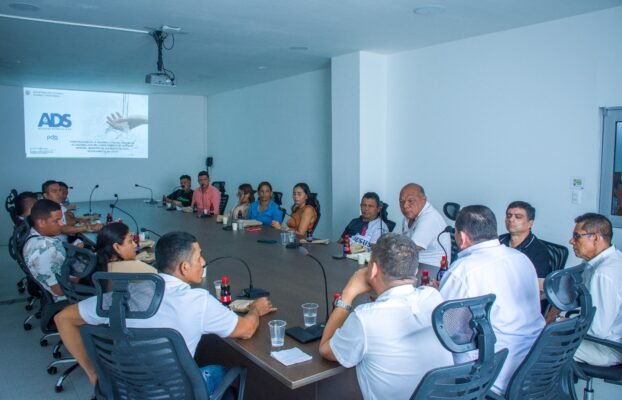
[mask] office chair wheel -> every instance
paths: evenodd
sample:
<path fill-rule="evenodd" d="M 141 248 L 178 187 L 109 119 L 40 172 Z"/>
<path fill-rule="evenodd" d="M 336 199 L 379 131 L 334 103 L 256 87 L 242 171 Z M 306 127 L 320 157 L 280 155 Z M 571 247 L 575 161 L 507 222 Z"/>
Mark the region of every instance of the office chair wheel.
<path fill-rule="evenodd" d="M 63 387 L 61 386 L 55 386 L 55 392 L 58 393 L 62 392 L 63 391 Z"/>
<path fill-rule="evenodd" d="M 32 329 L 32 325 L 29 323 L 27 323 L 23 325 L 24 330 L 28 331 Z"/>
<path fill-rule="evenodd" d="M 27 304 L 25 307 L 25 308 L 27 311 L 31 311 L 33 308 L 34 307 L 30 304 Z"/>
<path fill-rule="evenodd" d="M 41 347 L 45 347 L 49 344 L 48 343 L 47 339 L 41 339 L 40 341 L 40 345 Z"/>
<path fill-rule="evenodd" d="M 53 357 L 53 358 L 58 359 L 60 359 L 62 357 L 62 353 L 60 351 L 56 351 L 52 353 Z"/>
<path fill-rule="evenodd" d="M 57 372 L 57 368 L 53 366 L 47 369 L 47 373 L 51 375 L 55 375 Z"/>

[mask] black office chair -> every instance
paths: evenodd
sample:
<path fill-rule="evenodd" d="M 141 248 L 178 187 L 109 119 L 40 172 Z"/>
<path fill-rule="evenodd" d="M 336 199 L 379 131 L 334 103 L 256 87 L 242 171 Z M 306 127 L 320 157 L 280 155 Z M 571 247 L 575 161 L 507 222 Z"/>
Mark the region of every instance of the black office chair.
<path fill-rule="evenodd" d="M 483 296 L 467 299 L 447 301 L 439 305 L 434 311 L 432 317 L 432 326 L 440 342 L 445 348 L 453 353 L 462 353 L 470 351 L 478 351 L 478 359 L 468 362 L 452 366 L 433 369 L 426 374 L 413 393 L 410 400 L 445 399 L 482 399 L 493 384 L 501 369 L 508 353 L 508 349 L 503 349 L 495 354 L 494 347 L 496 340 L 490 321 L 490 311 L 496 295 L 490 294 Z"/>
<path fill-rule="evenodd" d="M 556 271 L 564 268 L 569 254 L 568 248 L 564 246 L 547 241 L 541 240 L 545 245 L 548 251 L 549 255 L 549 264 L 551 271 Z"/>
<path fill-rule="evenodd" d="M 622 385 L 622 364 L 610 366 L 596 366 L 580 362 L 575 362 L 575 375 L 580 379 L 586 381 L 583 398 L 585 400 L 592 400 L 594 397 L 594 393 L 592 381 L 593 378 L 601 379 L 605 382 L 617 385 Z M 622 343 L 602 339 L 587 335 L 584 339 L 610 348 L 612 351 L 616 351 L 622 354 Z"/>
<path fill-rule="evenodd" d="M 572 374 L 574 362 L 573 356 L 587 332 L 595 314 L 595 309 L 592 305 L 591 296 L 583 283 L 583 265 L 554 272 L 548 275 L 544 283 L 545 292 L 551 304 L 563 311 L 573 310 L 580 306 L 581 311 L 577 317 L 549 324 L 543 330 L 527 355 L 510 380 L 504 396 L 493 393 L 488 393 L 491 398 L 497 400 L 502 399 L 515 400 L 524 399 L 543 400 L 556 399 L 573 399 L 575 395 Z"/>
<path fill-rule="evenodd" d="M 23 269 L 18 260 L 19 249 L 22 248 L 21 243 L 29 234 L 30 230 L 30 226 L 26 220 L 23 223 L 15 226 L 12 234 L 9 240 L 8 247 L 9 254 L 23 273 Z M 27 311 L 31 311 L 38 300 L 40 299 L 41 295 L 37 286 L 28 280 L 28 276 L 24 272 L 24 277 L 17 284 L 19 293 L 22 293 L 27 290 L 28 294 L 27 302 L 25 308 Z M 30 321 L 36 316 L 33 314 L 28 316 L 24 322 L 24 330 L 30 330 L 31 328 Z"/>
<path fill-rule="evenodd" d="M 96 292 L 94 287 L 80 282 L 90 280 L 90 276 L 94 273 L 97 266 L 97 258 L 96 254 L 87 249 L 77 247 L 67 243 L 63 243 L 66 253 L 65 261 L 61 267 L 60 274 L 56 274 L 57 280 L 62 289 L 69 304 L 73 304 L 90 297 L 94 296 Z M 63 385 L 64 381 L 79 365 L 73 357 L 66 357 L 52 362 L 48 365 L 47 372 L 50 374 L 56 374 L 58 365 L 71 364 L 59 377 L 55 385 L 55 391 L 60 393 L 63 389 Z M 59 342 L 54 348 L 53 355 L 56 358 L 60 358 L 60 348 L 63 342 Z M 69 277 L 79 278 L 79 282 L 73 282 Z"/>
<path fill-rule="evenodd" d="M 225 193 L 222 193 L 221 195 L 219 209 L 219 215 L 224 215 L 229 198 L 229 195 Z"/>
<path fill-rule="evenodd" d="M 222 194 L 224 194 L 226 190 L 225 189 L 225 182 L 223 181 L 214 181 L 213 183 L 212 181 L 212 186 L 216 187 L 221 193 Z"/>
<path fill-rule="evenodd" d="M 448 202 L 443 205 L 443 212 L 448 219 L 455 222 L 458 213 L 461 207 L 460 204 L 453 202 Z M 457 256 L 460 250 L 457 245 L 455 238 L 455 232 L 450 232 L 451 250 L 451 258 L 452 262 L 457 259 Z"/>
<path fill-rule="evenodd" d="M 443 212 L 448 219 L 455 222 L 458 213 L 461 207 L 460 204 L 453 202 L 448 202 L 443 205 Z"/>
<path fill-rule="evenodd" d="M 314 232 L 320 220 L 321 216 L 321 210 L 320 203 L 318 199 L 318 194 L 316 193 L 311 192 L 309 197 L 316 210 L 317 216 L 316 220 L 313 225 L 312 230 Z"/>
<path fill-rule="evenodd" d="M 92 326 L 84 324 L 80 329 L 87 353 L 94 364 L 98 379 L 95 391 L 97 399 L 221 399 L 233 382 L 239 378 L 238 389 L 238 399 L 243 399 L 246 375 L 246 369 L 237 367 L 231 368 L 212 396 L 208 396 L 207 388 L 200 371 L 188 350 L 182 336 L 176 330 L 167 328 L 126 328 L 126 318 L 145 319 L 152 317 L 158 311 L 164 292 L 164 280 L 157 274 L 107 273 L 97 272 L 92 276 L 97 292 L 97 315 L 109 318 L 109 325 Z M 107 287 L 113 290 L 109 293 L 104 293 Z"/>
<path fill-rule="evenodd" d="M 283 193 L 281 192 L 273 192 L 272 194 L 272 198 L 275 203 L 279 206 L 282 206 L 282 199 Z"/>
<path fill-rule="evenodd" d="M 381 212 L 381 217 L 382 221 L 384 221 L 387 226 L 389 230 L 389 232 L 393 232 L 394 229 L 397 223 L 393 221 L 388 219 L 388 212 L 387 210 L 389 206 L 386 202 L 381 202 L 382 209 Z"/>
<path fill-rule="evenodd" d="M 33 237 L 30 233 L 30 227 L 26 224 L 22 224 L 15 227 L 10 245 L 14 248 L 10 251 L 15 255 L 17 263 L 28 279 L 28 286 L 32 285 L 35 289 L 34 293 L 38 296 L 39 308 L 35 314 L 36 318 L 40 319 L 40 328 L 43 334 L 40 340 L 40 346 L 46 347 L 50 338 L 58 335 L 53 319 L 54 315 L 68 305 L 68 301 L 61 301 L 55 302 L 53 297 L 32 274 L 26 263 L 23 255 L 23 251 L 26 244 Z M 24 330 L 31 330 L 30 321 L 34 318 L 30 315 L 24 322 Z"/>
<path fill-rule="evenodd" d="M 16 189 L 11 189 L 9 194 L 5 200 L 5 208 L 9 215 L 14 225 L 18 225 L 23 222 L 19 218 L 16 211 L 16 203 L 15 203 L 18 193 Z"/>
<path fill-rule="evenodd" d="M 16 200 L 18 193 L 16 189 L 11 189 L 9 194 L 5 200 L 5 208 L 9 215 L 15 227 L 16 226 L 22 224 L 23 222 L 18 216 L 16 210 Z M 26 277 L 23 277 L 16 283 L 18 292 L 20 293 L 24 293 L 26 289 L 27 281 Z"/>

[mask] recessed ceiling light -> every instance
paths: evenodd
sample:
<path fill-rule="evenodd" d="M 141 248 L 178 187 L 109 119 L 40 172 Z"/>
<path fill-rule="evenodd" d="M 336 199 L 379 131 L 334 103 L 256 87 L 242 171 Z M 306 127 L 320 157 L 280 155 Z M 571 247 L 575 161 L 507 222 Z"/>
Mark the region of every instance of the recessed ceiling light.
<path fill-rule="evenodd" d="M 268 68 L 265 66 L 260 66 L 256 68 L 259 70 L 264 70 Z"/>
<path fill-rule="evenodd" d="M 425 16 L 433 16 L 443 14 L 446 10 L 447 9 L 443 6 L 439 5 L 428 5 L 424 6 L 418 7 L 413 10 L 414 14 Z"/>
<path fill-rule="evenodd" d="M 288 48 L 290 49 L 288 50 L 297 51 L 307 51 L 309 48 L 305 46 L 292 46 Z"/>
<path fill-rule="evenodd" d="M 11 3 L 10 2 L 9 7 L 15 10 L 22 11 L 34 12 L 39 10 L 40 8 L 34 5 L 26 3 Z"/>

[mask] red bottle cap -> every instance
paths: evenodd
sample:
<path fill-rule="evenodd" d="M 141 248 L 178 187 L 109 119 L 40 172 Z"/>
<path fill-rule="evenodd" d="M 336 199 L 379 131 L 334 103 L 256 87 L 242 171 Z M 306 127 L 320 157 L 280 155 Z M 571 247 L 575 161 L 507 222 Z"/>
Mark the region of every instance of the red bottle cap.
<path fill-rule="evenodd" d="M 229 282 L 229 279 L 227 277 L 223 277 L 221 280 L 221 283 L 224 284 Z"/>
<path fill-rule="evenodd" d="M 425 268 L 422 272 L 423 275 L 429 275 L 429 271 L 426 269 Z"/>

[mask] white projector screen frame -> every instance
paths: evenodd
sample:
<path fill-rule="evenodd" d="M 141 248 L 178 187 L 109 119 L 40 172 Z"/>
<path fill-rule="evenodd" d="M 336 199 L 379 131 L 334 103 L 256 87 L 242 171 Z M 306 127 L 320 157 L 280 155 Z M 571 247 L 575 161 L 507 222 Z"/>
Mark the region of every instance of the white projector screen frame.
<path fill-rule="evenodd" d="M 121 93 L 95 92 L 37 88 L 28 88 L 24 87 L 24 121 L 26 158 L 148 158 L 148 95 Z"/>

